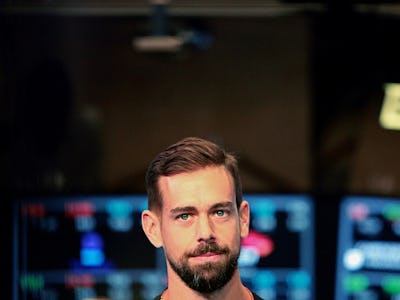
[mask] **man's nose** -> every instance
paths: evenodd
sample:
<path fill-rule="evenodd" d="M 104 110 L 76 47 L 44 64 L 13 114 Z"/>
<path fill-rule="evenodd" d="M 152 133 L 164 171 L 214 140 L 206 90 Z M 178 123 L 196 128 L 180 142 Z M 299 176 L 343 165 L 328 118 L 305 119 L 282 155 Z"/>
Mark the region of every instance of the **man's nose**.
<path fill-rule="evenodd" d="M 213 225 L 211 221 L 208 216 L 200 216 L 198 222 L 197 230 L 198 232 L 198 241 L 205 241 L 216 238 L 215 237 L 214 234 L 214 230 Z"/>

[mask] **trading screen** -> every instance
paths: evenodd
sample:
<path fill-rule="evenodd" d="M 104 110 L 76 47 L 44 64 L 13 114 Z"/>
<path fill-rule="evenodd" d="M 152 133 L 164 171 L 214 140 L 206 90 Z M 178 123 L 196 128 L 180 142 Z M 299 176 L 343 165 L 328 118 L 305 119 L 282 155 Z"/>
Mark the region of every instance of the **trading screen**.
<path fill-rule="evenodd" d="M 309 300 L 314 299 L 314 258 L 314 209 L 312 200 L 308 197 L 303 195 L 244 195 L 245 200 L 250 203 L 251 215 L 250 235 L 242 241 L 242 249 L 239 264 L 242 279 L 245 284 L 265 300 L 285 299 L 292 300 Z"/>
<path fill-rule="evenodd" d="M 115 300 L 123 300 L 152 299 L 166 288 L 166 269 L 163 251 L 152 246 L 141 229 L 141 212 L 148 207 L 146 195 L 117 195 L 48 197 L 21 200 L 16 202 L 14 210 L 13 279 L 13 300 L 32 299 L 60 300 L 67 299 L 82 300 L 102 297 Z M 251 223 L 249 236 L 243 240 L 239 264 L 242 280 L 247 286 L 266 300 L 314 300 L 314 218 L 313 203 L 309 197 L 301 195 L 259 195 L 244 195 L 245 200 L 249 201 L 251 209 Z"/>
<path fill-rule="evenodd" d="M 149 243 L 141 228 L 141 211 L 147 207 L 147 198 L 143 196 L 75 196 L 63 197 L 22 200 L 15 211 L 16 218 L 14 242 L 17 250 L 14 262 L 14 299 L 46 299 L 50 300 L 63 299 L 89 299 L 99 297 L 105 297 L 115 300 L 142 299 L 151 299 L 162 290 L 165 283 L 165 269 L 162 254 Z"/>
<path fill-rule="evenodd" d="M 400 199 L 378 197 L 352 196 L 344 199 L 340 207 L 336 272 L 336 283 L 335 300 L 400 300 Z"/>

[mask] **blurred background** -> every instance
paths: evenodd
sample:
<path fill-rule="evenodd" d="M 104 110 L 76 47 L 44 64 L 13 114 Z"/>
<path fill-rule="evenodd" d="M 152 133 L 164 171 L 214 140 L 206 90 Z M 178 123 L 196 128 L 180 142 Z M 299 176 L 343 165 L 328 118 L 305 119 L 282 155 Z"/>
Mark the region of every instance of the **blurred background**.
<path fill-rule="evenodd" d="M 319 296 L 333 294 L 338 199 L 343 195 L 355 194 L 389 196 L 398 196 L 400 191 L 400 132 L 382 122 L 383 106 L 388 95 L 386 83 L 400 83 L 400 4 L 389 0 L 317 0 L 191 1 L 87 0 L 83 1 L 53 0 L 42 1 L 2 0 L 0 4 L 0 73 L 1 191 L 2 228 L 9 232 L 12 201 L 21 196 L 87 193 L 145 193 L 144 175 L 149 162 L 161 149 L 186 136 L 199 136 L 215 140 L 239 156 L 244 191 L 270 193 L 308 193 L 316 200 L 317 271 L 325 274 L 317 286 Z M 400 101 L 397 97 L 391 111 L 393 124 L 400 122 Z M 5 268 L 10 268 L 7 258 L 1 260 Z M 7 243 L 11 244 L 11 235 L 5 234 Z"/>

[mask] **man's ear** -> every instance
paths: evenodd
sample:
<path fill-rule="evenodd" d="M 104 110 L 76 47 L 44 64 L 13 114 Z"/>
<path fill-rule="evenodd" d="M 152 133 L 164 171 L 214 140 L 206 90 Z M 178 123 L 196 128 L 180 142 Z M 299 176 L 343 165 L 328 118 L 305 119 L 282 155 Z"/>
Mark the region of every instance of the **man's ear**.
<path fill-rule="evenodd" d="M 156 248 L 160 248 L 163 245 L 162 240 L 161 233 L 160 222 L 157 215 L 153 212 L 149 210 L 144 210 L 142 213 L 142 227 L 144 232 L 149 240 Z"/>
<path fill-rule="evenodd" d="M 250 209 L 249 205 L 247 201 L 242 201 L 242 202 L 239 208 L 240 228 L 240 232 L 241 238 L 243 238 L 247 237 L 249 233 L 250 215 Z"/>

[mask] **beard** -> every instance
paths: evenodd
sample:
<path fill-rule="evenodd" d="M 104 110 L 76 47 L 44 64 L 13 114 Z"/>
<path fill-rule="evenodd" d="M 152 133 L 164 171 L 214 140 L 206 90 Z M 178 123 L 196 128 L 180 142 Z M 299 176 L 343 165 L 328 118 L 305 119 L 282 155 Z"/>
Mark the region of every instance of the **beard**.
<path fill-rule="evenodd" d="M 208 242 L 199 245 L 193 252 L 187 252 L 176 262 L 167 255 L 167 259 L 171 267 L 180 278 L 192 289 L 202 294 L 210 294 L 224 287 L 231 279 L 234 273 L 237 268 L 239 255 L 240 255 L 240 247 L 235 251 L 232 252 L 229 248 L 219 246 L 214 242 Z M 226 259 L 216 262 L 208 262 L 190 267 L 189 264 L 189 258 L 205 254 L 209 252 L 225 255 Z"/>

